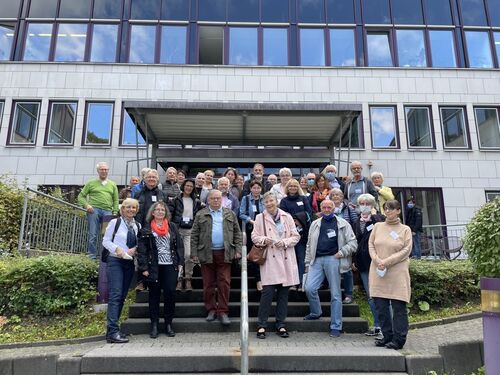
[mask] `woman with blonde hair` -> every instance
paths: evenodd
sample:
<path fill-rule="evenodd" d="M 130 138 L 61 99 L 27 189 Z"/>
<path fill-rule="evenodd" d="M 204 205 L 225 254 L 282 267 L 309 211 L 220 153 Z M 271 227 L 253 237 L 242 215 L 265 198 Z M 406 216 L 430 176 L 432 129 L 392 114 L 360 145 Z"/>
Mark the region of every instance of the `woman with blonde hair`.
<path fill-rule="evenodd" d="M 383 185 L 384 177 L 381 172 L 374 171 L 371 175 L 371 179 L 374 185 L 375 189 L 378 193 L 378 205 L 374 208 L 377 208 L 379 212 L 382 212 L 384 205 L 386 201 L 394 199 L 394 195 L 391 188 Z"/>

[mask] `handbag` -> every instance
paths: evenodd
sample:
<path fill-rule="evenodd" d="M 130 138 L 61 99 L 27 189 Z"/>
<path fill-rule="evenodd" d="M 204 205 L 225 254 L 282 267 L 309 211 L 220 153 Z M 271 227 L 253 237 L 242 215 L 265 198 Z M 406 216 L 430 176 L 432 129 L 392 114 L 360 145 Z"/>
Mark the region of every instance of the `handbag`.
<path fill-rule="evenodd" d="M 267 256 L 267 245 L 260 245 L 254 244 L 251 249 L 247 257 L 248 260 L 258 264 L 258 265 L 262 265 L 265 263 Z M 264 233 L 266 233 L 264 215 L 262 214 L 263 223 L 264 229 Z"/>

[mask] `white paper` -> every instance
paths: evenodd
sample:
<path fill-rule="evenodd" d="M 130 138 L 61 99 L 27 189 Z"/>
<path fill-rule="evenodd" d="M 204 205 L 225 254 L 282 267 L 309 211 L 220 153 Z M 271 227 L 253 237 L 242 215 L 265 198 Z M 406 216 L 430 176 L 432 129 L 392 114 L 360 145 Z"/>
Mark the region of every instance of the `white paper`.
<path fill-rule="evenodd" d="M 399 238 L 398 234 L 394 231 L 392 231 L 391 230 L 390 235 L 394 240 L 397 240 Z"/>
<path fill-rule="evenodd" d="M 190 222 L 190 218 L 188 217 L 183 217 L 182 220 L 184 223 L 189 223 Z"/>
<path fill-rule="evenodd" d="M 335 230 L 330 230 L 327 234 L 328 238 L 331 238 L 336 237 L 336 233 Z"/>
<path fill-rule="evenodd" d="M 382 278 L 383 277 L 386 275 L 387 269 L 388 268 L 383 268 L 385 269 L 381 270 L 378 268 L 376 268 L 377 275 Z"/>
<path fill-rule="evenodd" d="M 124 252 L 123 259 L 127 260 L 131 260 L 134 258 L 132 257 L 127 253 L 125 253 Z"/>
<path fill-rule="evenodd" d="M 368 232 L 372 231 L 373 227 L 374 227 L 373 224 L 370 224 L 370 225 L 366 227 L 366 229 Z"/>
<path fill-rule="evenodd" d="M 360 188 L 356 189 L 355 190 L 356 195 L 357 194 L 361 194 L 362 193 L 362 189 L 358 189 Z"/>
<path fill-rule="evenodd" d="M 157 196 L 153 196 L 151 197 L 153 202 L 156 202 L 157 200 Z"/>
<path fill-rule="evenodd" d="M 253 205 L 252 206 L 252 210 L 253 212 L 257 212 L 257 208 L 255 204 Z"/>
<path fill-rule="evenodd" d="M 303 202 L 299 201 L 298 203 L 297 201 L 297 206 L 303 206 Z"/>

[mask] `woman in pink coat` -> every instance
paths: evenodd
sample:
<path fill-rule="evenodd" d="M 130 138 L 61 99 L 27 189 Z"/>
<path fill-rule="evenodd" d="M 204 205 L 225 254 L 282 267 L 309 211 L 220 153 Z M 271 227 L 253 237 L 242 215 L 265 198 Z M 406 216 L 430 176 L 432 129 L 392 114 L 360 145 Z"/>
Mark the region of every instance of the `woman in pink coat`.
<path fill-rule="evenodd" d="M 261 279 L 263 287 L 258 314 L 258 324 L 257 337 L 262 339 L 266 337 L 267 322 L 270 312 L 275 290 L 277 294 L 276 319 L 276 333 L 283 338 L 290 337 L 285 325 L 288 301 L 288 292 L 290 287 L 299 284 L 298 269 L 294 247 L 300 239 L 300 235 L 296 229 L 294 221 L 289 214 L 279 209 L 276 195 L 272 192 L 268 192 L 263 196 L 265 211 L 256 217 L 251 241 L 256 244 L 267 245 L 267 255 L 266 262 L 260 266 Z"/>

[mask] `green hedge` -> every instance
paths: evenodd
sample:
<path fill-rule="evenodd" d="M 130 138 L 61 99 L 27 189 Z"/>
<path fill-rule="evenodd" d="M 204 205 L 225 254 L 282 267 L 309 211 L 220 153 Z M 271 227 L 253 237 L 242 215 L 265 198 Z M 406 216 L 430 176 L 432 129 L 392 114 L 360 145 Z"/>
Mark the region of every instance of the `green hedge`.
<path fill-rule="evenodd" d="M 6 257 L 0 259 L 0 314 L 26 316 L 26 315 L 45 316 L 71 310 L 83 306 L 96 297 L 97 264 L 93 261 L 84 256 L 55 255 L 34 258 Z"/>
<path fill-rule="evenodd" d="M 23 199 L 24 197 L 23 192 L 17 187 L 17 183 L 12 177 L 6 176 L 0 176 L 0 221 L 3 225 L 0 225 L 0 255 L 2 252 L 11 253 L 16 251 L 17 249 L 22 212 Z"/>

